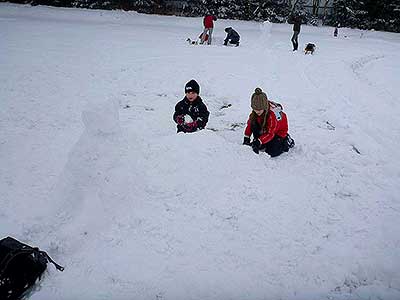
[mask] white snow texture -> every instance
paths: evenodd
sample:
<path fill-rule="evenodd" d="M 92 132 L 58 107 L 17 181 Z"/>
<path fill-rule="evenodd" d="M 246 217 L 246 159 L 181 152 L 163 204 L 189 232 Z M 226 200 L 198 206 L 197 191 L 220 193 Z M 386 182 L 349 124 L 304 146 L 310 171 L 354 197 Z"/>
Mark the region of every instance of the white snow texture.
<path fill-rule="evenodd" d="M 0 3 L 0 238 L 11 236 L 48 252 L 66 271 L 58 272 L 51 264 L 30 300 L 135 300 L 316 299 L 400 299 L 400 53 L 400 34 L 340 29 L 338 38 L 333 38 L 333 28 L 301 26 L 300 48 L 310 41 L 317 45 L 316 54 L 309 55 L 291 50 L 292 25 L 249 22 L 218 19 L 215 23 L 213 45 L 189 45 L 185 39 L 197 37 L 202 28 L 202 18 L 144 15 L 133 12 L 57 8 Z M 282 104 L 289 120 L 289 132 L 296 142 L 296 147 L 276 158 L 271 158 L 265 153 L 255 154 L 250 147 L 242 145 L 245 123 L 250 112 L 250 97 L 256 87 L 262 87 L 270 99 Z M 192 134 L 176 133 L 176 125 L 172 119 L 175 104 L 183 98 L 185 82 L 196 79 L 202 88 L 200 94 L 211 114 L 207 129 Z M 240 47 L 222 47 L 227 26 L 232 26 L 242 37 Z"/>

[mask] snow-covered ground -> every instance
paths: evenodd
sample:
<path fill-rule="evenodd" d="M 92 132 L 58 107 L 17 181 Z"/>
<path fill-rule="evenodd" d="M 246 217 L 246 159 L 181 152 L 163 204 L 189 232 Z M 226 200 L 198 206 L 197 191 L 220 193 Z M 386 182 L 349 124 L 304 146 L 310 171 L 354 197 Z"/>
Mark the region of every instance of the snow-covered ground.
<path fill-rule="evenodd" d="M 314 56 L 291 52 L 291 25 L 222 20 L 216 21 L 213 46 L 191 46 L 185 40 L 196 37 L 202 29 L 202 18 L 141 15 L 134 12 L 86 10 L 23 6 L 1 3 L 0 12 L 0 238 L 10 235 L 46 251 L 66 269 L 62 274 L 50 266 L 38 290 L 30 300 L 65 300 L 154 299 L 158 300 L 293 299 L 400 299 L 400 34 L 340 29 L 338 38 L 332 38 L 333 28 L 302 26 L 300 45 L 313 41 L 318 47 Z M 254 154 L 250 148 L 242 145 L 244 125 L 250 112 L 250 97 L 256 86 L 263 88 L 272 100 L 282 103 L 289 119 L 289 130 L 296 143 L 295 149 L 276 158 Z M 172 117 L 174 106 L 184 95 L 184 84 L 194 77 L 200 84 L 202 97 L 211 113 L 207 129 L 194 134 L 177 134 Z M 242 36 L 241 47 L 221 47 L 227 25 L 235 28 Z"/>

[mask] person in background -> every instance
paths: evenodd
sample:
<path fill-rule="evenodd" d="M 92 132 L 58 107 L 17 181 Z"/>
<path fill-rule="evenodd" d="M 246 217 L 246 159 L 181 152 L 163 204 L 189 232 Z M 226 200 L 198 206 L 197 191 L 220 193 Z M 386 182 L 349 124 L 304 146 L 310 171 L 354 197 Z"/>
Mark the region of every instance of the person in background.
<path fill-rule="evenodd" d="M 284 113 L 281 105 L 272 101 L 268 100 L 267 96 L 260 88 L 256 88 L 251 98 L 251 105 L 252 111 L 247 122 L 247 125 L 245 130 L 243 144 L 251 146 L 254 152 L 258 155 L 260 151 L 264 151 L 272 157 L 278 156 L 284 152 L 288 152 L 294 145 L 294 140 L 288 135 L 288 123 L 286 114 Z M 249 140 L 253 135 L 253 141 Z"/>
<path fill-rule="evenodd" d="M 301 26 L 301 20 L 299 16 L 295 16 L 294 18 L 293 29 L 293 35 L 291 39 L 291 41 L 293 45 L 293 51 L 297 51 L 298 49 L 298 37 L 300 32 Z"/>
<path fill-rule="evenodd" d="M 240 35 L 231 27 L 227 27 L 226 29 L 225 27 L 225 33 L 226 31 L 227 35 L 224 41 L 224 45 L 227 46 L 228 44 L 228 42 L 237 46 L 239 46 Z"/>
<path fill-rule="evenodd" d="M 214 29 L 214 21 L 218 20 L 217 19 L 217 17 L 212 15 L 206 15 L 203 20 L 204 29 L 203 32 L 201 39 L 200 44 L 204 44 L 206 35 L 208 34 L 207 44 L 211 46 L 213 27 Z"/>
<path fill-rule="evenodd" d="M 337 37 L 338 35 L 338 27 L 341 25 L 337 24 L 335 27 L 334 32 L 334 37 Z"/>
<path fill-rule="evenodd" d="M 205 128 L 210 114 L 206 106 L 199 95 L 200 91 L 200 86 L 196 81 L 192 79 L 185 86 L 185 95 L 184 99 L 177 103 L 175 107 L 175 111 L 173 115 L 173 119 L 177 124 L 177 133 L 181 132 L 190 133 Z"/>

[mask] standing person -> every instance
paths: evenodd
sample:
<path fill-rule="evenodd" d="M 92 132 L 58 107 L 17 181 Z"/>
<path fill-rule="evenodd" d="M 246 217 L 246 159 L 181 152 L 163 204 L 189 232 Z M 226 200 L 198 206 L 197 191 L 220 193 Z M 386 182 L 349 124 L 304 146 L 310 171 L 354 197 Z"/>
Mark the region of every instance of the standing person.
<path fill-rule="evenodd" d="M 177 103 L 175 107 L 175 111 L 173 115 L 173 119 L 177 124 L 177 132 L 183 132 L 188 133 L 203 129 L 206 125 L 208 121 L 209 116 L 209 112 L 206 106 L 199 95 L 200 89 L 199 85 L 196 81 L 192 79 L 185 86 L 185 95 L 184 99 Z"/>
<path fill-rule="evenodd" d="M 226 29 L 225 27 L 225 33 L 226 31 L 227 35 L 224 41 L 224 45 L 227 46 L 228 42 L 237 46 L 239 46 L 240 35 L 231 27 L 227 27 Z"/>
<path fill-rule="evenodd" d="M 251 146 L 254 152 L 258 154 L 260 151 L 264 151 L 272 157 L 278 156 L 284 152 L 288 152 L 288 150 L 294 146 L 294 142 L 288 133 L 288 123 L 286 114 L 284 113 L 280 104 L 268 100 L 267 96 L 260 88 L 256 88 L 251 98 L 251 106 L 253 110 L 247 122 L 243 144 Z M 251 135 L 253 135 L 254 141 L 250 142 Z"/>
<path fill-rule="evenodd" d="M 206 15 L 203 20 L 204 29 L 202 35 L 200 44 L 204 44 L 206 35 L 208 34 L 207 44 L 211 46 L 213 28 L 214 26 L 214 21 L 218 20 L 217 19 L 217 17 L 212 15 Z"/>
<path fill-rule="evenodd" d="M 291 41 L 293 45 L 293 51 L 297 51 L 298 49 L 298 37 L 300 32 L 301 24 L 301 20 L 299 16 L 297 16 L 294 18 L 293 29 L 293 35 L 291 39 Z"/>
<path fill-rule="evenodd" d="M 338 35 L 338 30 L 340 27 L 340 23 L 339 23 L 335 26 L 334 33 L 334 37 L 337 37 Z"/>

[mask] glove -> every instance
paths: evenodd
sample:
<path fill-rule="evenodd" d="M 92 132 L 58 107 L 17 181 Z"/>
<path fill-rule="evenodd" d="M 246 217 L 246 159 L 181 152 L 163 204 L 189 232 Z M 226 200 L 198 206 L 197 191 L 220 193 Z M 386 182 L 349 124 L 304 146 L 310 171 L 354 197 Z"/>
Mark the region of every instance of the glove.
<path fill-rule="evenodd" d="M 179 115 L 176 117 L 176 121 L 178 125 L 183 125 L 184 123 L 184 115 Z"/>
<path fill-rule="evenodd" d="M 259 154 L 259 149 L 261 145 L 261 142 L 257 139 L 255 139 L 252 144 L 252 148 L 255 153 L 258 154 Z"/>
<path fill-rule="evenodd" d="M 250 138 L 248 137 L 244 137 L 243 144 L 244 145 L 252 146 L 251 145 Z"/>
<path fill-rule="evenodd" d="M 187 123 L 184 125 L 185 127 L 186 132 L 193 132 L 197 130 L 197 123 L 195 120 L 194 122 L 188 123 Z"/>

